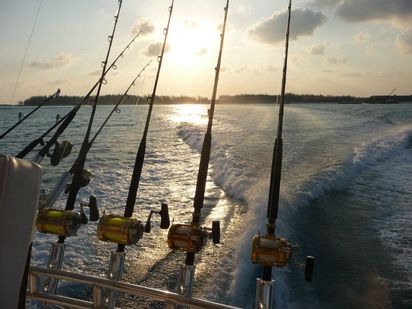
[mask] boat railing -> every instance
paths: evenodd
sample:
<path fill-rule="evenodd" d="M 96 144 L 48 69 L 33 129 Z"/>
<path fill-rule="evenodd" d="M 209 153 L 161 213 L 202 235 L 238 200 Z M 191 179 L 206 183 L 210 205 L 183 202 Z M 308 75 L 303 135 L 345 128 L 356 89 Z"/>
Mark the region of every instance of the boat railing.
<path fill-rule="evenodd" d="M 239 309 L 238 307 L 230 306 L 196 298 L 190 298 L 173 292 L 127 283 L 89 275 L 81 274 L 55 269 L 48 269 L 37 267 L 30 267 L 27 298 L 46 303 L 74 308 L 100 308 L 104 307 L 104 291 L 110 290 L 130 295 L 137 296 L 164 302 L 167 309 L 176 308 L 175 305 L 182 305 L 188 308 L 226 309 Z M 56 279 L 74 283 L 83 284 L 92 287 L 93 293 L 93 301 L 88 301 L 79 299 L 56 294 L 50 294 L 45 292 L 40 282 L 41 277 Z"/>

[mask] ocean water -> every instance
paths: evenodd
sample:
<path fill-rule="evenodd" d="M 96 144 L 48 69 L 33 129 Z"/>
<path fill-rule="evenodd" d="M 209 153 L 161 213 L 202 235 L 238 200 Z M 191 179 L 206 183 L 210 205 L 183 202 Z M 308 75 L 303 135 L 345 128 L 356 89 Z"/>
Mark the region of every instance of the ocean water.
<path fill-rule="evenodd" d="M 316 257 L 313 283 L 305 283 L 302 270 L 292 266 L 274 270 L 276 305 L 280 308 L 412 308 L 412 159 L 412 104 L 373 105 L 293 104 L 285 106 L 284 167 L 282 174 L 280 213 L 276 233 L 301 246 L 299 261 L 309 254 Z M 194 296 L 247 308 L 253 308 L 256 277 L 260 276 L 261 268 L 250 263 L 251 238 L 257 233 L 265 231 L 267 196 L 277 112 L 276 105 L 217 105 L 213 130 L 213 144 L 205 204 L 202 212 L 204 225 L 210 225 L 213 220 L 221 219 L 222 241 L 219 245 L 210 244 L 196 258 Z M 151 208 L 158 208 L 162 199 L 169 200 L 170 214 L 175 223 L 190 222 L 201 147 L 207 121 L 207 105 L 155 106 L 148 138 L 146 158 L 134 216 L 144 221 Z M 101 212 L 122 214 L 135 156 L 142 132 L 148 106 L 124 106 L 119 114 L 115 114 L 90 151 L 86 165 L 94 175 L 90 184 L 79 196 L 79 201 L 87 199 L 90 194 L 96 195 Z M 175 291 L 179 265 L 184 263 L 185 254 L 169 250 L 166 243 L 167 231 L 160 230 L 156 221 L 150 234 L 145 234 L 137 246 L 127 247 L 125 281 Z M 63 269 L 104 277 L 111 251 L 116 245 L 97 241 L 95 222 L 81 228 L 77 236 L 68 238 Z M 64 114 L 68 107 L 46 107 L 0 142 L 0 153 L 15 154 L 54 122 L 57 113 Z M 62 138 L 75 143 L 73 154 L 55 168 L 44 159 L 44 187 L 51 187 L 62 173 L 71 165 L 80 147 L 90 108 L 84 107 Z M 32 264 L 45 266 L 50 245 L 57 237 L 37 234 L 34 243 Z M 17 121 L 18 112 L 28 113 L 30 107 L 0 107 L 0 133 Z M 124 307 L 161 308 L 161 303 L 121 296 L 118 305 Z M 79 285 L 61 284 L 59 293 L 90 299 L 91 290 Z M 111 107 L 100 107 L 95 124 L 101 123 Z M 57 202 L 57 207 L 64 207 L 65 195 Z M 42 308 L 42 304 L 30 303 L 30 307 Z"/>

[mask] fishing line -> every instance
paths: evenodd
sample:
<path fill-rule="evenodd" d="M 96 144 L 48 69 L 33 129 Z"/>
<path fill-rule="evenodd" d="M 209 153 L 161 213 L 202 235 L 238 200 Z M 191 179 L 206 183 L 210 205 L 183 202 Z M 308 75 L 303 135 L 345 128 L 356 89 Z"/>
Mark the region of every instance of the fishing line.
<path fill-rule="evenodd" d="M 282 76 L 281 92 L 279 99 L 278 121 L 273 152 L 268 201 L 267 212 L 267 230 L 265 235 L 255 235 L 253 239 L 251 259 L 253 263 L 263 266 L 261 278 L 257 280 L 255 308 L 266 308 L 271 309 L 273 306 L 273 291 L 272 268 L 277 267 L 282 268 L 287 266 L 296 254 L 298 246 L 291 244 L 287 239 L 275 235 L 276 223 L 278 216 L 282 164 L 283 148 L 283 142 L 282 137 L 283 129 L 285 94 L 287 74 L 291 12 L 292 0 L 289 0 L 287 24 L 285 43 L 285 51 Z M 295 263 L 296 267 L 305 267 L 305 281 L 311 282 L 314 265 L 314 257 L 307 255 L 305 263 Z"/>
<path fill-rule="evenodd" d="M 43 138 L 46 136 L 59 125 L 61 125 L 52 137 L 36 155 L 36 156 L 31 160 L 39 164 L 42 160 L 48 153 L 50 149 L 57 141 L 60 136 L 65 130 L 71 122 L 79 109 L 89 98 L 92 93 L 96 88 L 99 84 L 101 79 L 99 79 L 84 97 L 82 101 L 76 104 L 67 114 L 62 117 L 50 128 L 38 138 L 34 140 L 21 151 L 17 156 L 19 158 L 23 158 L 35 148 L 39 144 L 43 144 Z M 130 47 L 140 35 L 142 32 L 140 30 L 117 56 L 115 59 L 107 69 L 104 74 L 105 77 L 111 69 L 116 70 L 117 66 L 116 64 L 119 59 L 124 56 L 124 54 Z"/>
<path fill-rule="evenodd" d="M 7 135 L 9 133 L 14 130 L 14 129 L 28 118 L 45 104 L 52 99 L 59 96 L 61 91 L 60 89 L 56 89 L 58 90 L 53 94 L 47 98 L 40 104 L 34 109 L 26 115 L 20 119 L 19 120 L 19 121 L 7 130 L 1 135 L 0 134 L 0 139 L 1 139 Z"/>
<path fill-rule="evenodd" d="M 153 89 L 151 96 L 146 99 L 149 105 L 145 126 L 142 138 L 137 152 L 131 181 L 126 204 L 124 215 L 126 217 L 131 217 L 133 213 L 134 208 L 139 184 L 141 177 L 141 173 L 143 165 L 146 148 L 146 138 L 148 133 L 151 117 L 153 107 L 156 97 L 156 93 L 165 50 L 173 9 L 174 4 L 174 0 L 172 0 L 171 6 L 169 8 L 169 15 L 167 25 L 163 32 L 164 34 L 164 39 L 160 56 L 158 56 L 158 67 L 154 84 Z"/>
<path fill-rule="evenodd" d="M 214 243 L 220 243 L 220 221 L 212 221 L 212 228 L 209 228 L 200 226 L 201 212 L 203 205 L 211 151 L 212 129 L 220 71 L 227 20 L 229 5 L 229 0 L 227 0 L 224 10 L 224 20 L 220 37 L 220 45 L 215 73 L 212 97 L 210 107 L 208 111 L 208 123 L 202 147 L 193 205 L 192 222 L 189 224 L 174 224 L 170 227 L 168 235 L 168 246 L 172 249 L 186 252 L 186 260 L 184 265 L 181 265 L 178 282 L 178 293 L 191 298 L 194 276 L 194 264 L 195 254 L 200 252 L 206 244 L 209 237 L 212 238 Z"/>
<path fill-rule="evenodd" d="M 82 179 L 83 171 L 88 151 L 90 150 L 89 143 L 89 139 L 99 98 L 102 85 L 106 83 L 105 76 L 106 68 L 110 53 L 116 29 L 123 0 L 118 0 L 118 9 L 114 19 L 115 20 L 112 32 L 110 36 L 108 37 L 109 45 L 105 59 L 102 63 L 102 72 L 101 77 L 99 81 L 97 92 L 93 101 L 92 106 L 92 110 L 90 116 L 88 125 L 84 139 L 75 165 L 72 184 L 71 183 L 65 210 L 73 210 L 77 195 L 81 187 L 83 187 L 82 183 Z M 58 242 L 64 242 L 64 238 L 60 237 Z"/>
<path fill-rule="evenodd" d="M 41 0 L 39 4 L 39 5 L 35 18 L 31 31 L 27 45 L 25 51 L 23 58 L 18 74 L 17 78 L 12 94 L 10 101 L 10 104 L 12 104 L 14 100 L 15 93 L 18 85 L 19 84 L 22 73 L 26 58 L 29 48 L 34 32 L 37 22 L 41 7 L 42 7 L 43 0 Z"/>

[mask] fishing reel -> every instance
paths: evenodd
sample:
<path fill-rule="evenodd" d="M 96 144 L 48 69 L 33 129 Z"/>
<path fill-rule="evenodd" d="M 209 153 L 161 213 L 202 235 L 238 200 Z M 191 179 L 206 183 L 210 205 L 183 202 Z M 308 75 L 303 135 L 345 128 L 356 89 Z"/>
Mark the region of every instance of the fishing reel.
<path fill-rule="evenodd" d="M 253 264 L 258 264 L 263 266 L 283 268 L 289 264 L 293 256 L 295 261 L 295 266 L 305 268 L 305 281 L 311 282 L 312 280 L 315 258 L 312 256 L 307 256 L 305 263 L 297 263 L 296 258 L 299 247 L 296 245 L 292 245 L 287 239 L 275 236 L 275 235 L 268 234 L 264 236 L 258 235 L 253 236 L 252 251 L 251 259 Z"/>
<path fill-rule="evenodd" d="M 81 215 L 76 212 L 68 210 L 67 211 L 48 208 L 39 210 L 36 220 L 36 226 L 38 231 L 42 233 L 51 234 L 67 237 L 76 235 L 78 230 L 82 223 Z"/>
<path fill-rule="evenodd" d="M 97 230 L 97 235 L 100 241 L 113 242 L 122 245 L 132 245 L 137 243 L 142 237 L 144 232 L 149 234 L 151 230 L 151 218 L 153 214 L 159 214 L 161 218 L 160 228 L 165 229 L 169 228 L 170 222 L 168 210 L 168 205 L 162 202 L 160 211 L 151 210 L 145 225 L 141 221 L 134 218 L 114 215 L 104 215 L 100 218 Z"/>
<path fill-rule="evenodd" d="M 82 224 L 87 224 L 89 220 L 92 221 L 97 221 L 99 218 L 99 213 L 95 196 L 90 196 L 89 202 L 87 203 L 82 202 L 80 206 L 80 214 L 71 210 L 61 210 L 49 208 L 40 208 L 36 220 L 36 226 L 38 231 L 42 233 L 51 234 L 67 237 L 76 235 L 78 230 Z M 84 207 L 90 207 L 90 216 L 88 220 L 84 211 Z"/>
<path fill-rule="evenodd" d="M 57 166 L 60 162 L 63 159 L 70 155 L 73 145 L 68 141 L 63 141 L 60 143 L 56 140 L 54 149 L 52 154 L 49 153 L 48 155 L 50 158 L 50 162 L 52 166 Z"/>
<path fill-rule="evenodd" d="M 214 244 L 220 243 L 220 221 L 212 221 L 212 228 L 201 227 L 200 225 L 194 224 L 173 224 L 169 230 L 168 237 L 168 245 L 170 249 L 182 251 L 189 253 L 197 253 L 201 251 L 207 242 L 208 238 L 211 238 Z"/>
<path fill-rule="evenodd" d="M 88 170 L 84 169 L 82 172 L 80 180 L 80 187 L 86 187 L 89 183 L 91 179 L 92 175 L 92 173 Z M 64 193 L 67 194 L 70 192 L 70 188 L 71 184 L 67 184 L 65 189 Z"/>

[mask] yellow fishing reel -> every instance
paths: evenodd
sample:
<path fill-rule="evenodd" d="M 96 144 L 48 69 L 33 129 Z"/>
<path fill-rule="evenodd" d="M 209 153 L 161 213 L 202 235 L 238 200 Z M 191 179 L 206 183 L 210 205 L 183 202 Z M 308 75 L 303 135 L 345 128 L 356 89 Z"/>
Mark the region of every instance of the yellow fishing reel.
<path fill-rule="evenodd" d="M 36 221 L 36 227 L 39 232 L 49 234 L 53 234 L 66 237 L 76 235 L 76 234 L 82 223 L 82 219 L 80 214 L 73 211 L 68 211 L 47 208 L 39 210 Z"/>
<path fill-rule="evenodd" d="M 266 235 L 255 235 L 253 239 L 251 259 L 252 263 L 270 267 L 277 267 L 282 268 L 290 264 L 292 257 L 296 257 L 299 247 L 290 243 L 287 239 L 275 236 L 275 235 L 268 234 Z M 305 268 L 305 280 L 309 282 L 312 281 L 314 266 L 314 262 L 315 258 L 312 256 L 307 256 L 305 263 L 298 263 L 295 261 L 294 265 L 299 268 Z"/>
<path fill-rule="evenodd" d="M 99 212 L 97 206 L 97 202 L 95 196 L 90 196 L 89 203 L 82 202 L 80 206 L 80 213 L 69 210 L 61 210 L 50 208 L 39 208 L 38 214 L 36 220 L 36 228 L 41 233 L 52 234 L 67 237 L 76 235 L 78 230 L 82 224 L 87 224 L 88 220 L 85 214 L 84 209 L 86 206 L 90 208 L 90 221 L 97 221 L 99 218 Z M 45 204 L 42 198 L 39 202 L 39 207 Z"/>
<path fill-rule="evenodd" d="M 194 224 L 173 224 L 170 228 L 168 234 L 168 245 L 170 249 L 182 251 L 189 253 L 197 253 L 201 251 L 206 244 L 208 239 L 212 238 L 214 244 L 220 243 L 220 221 L 212 221 L 212 228 L 207 228 Z"/>
<path fill-rule="evenodd" d="M 153 214 L 159 214 L 161 218 L 160 228 L 165 229 L 169 228 L 170 222 L 167 203 L 162 203 L 160 211 L 151 210 L 145 225 L 139 220 L 133 218 L 114 215 L 104 215 L 100 218 L 97 230 L 97 235 L 100 241 L 112 242 L 123 245 L 132 245 L 137 243 L 142 237 L 144 232 L 149 234 L 151 230 L 151 218 Z"/>
<path fill-rule="evenodd" d="M 144 227 L 141 221 L 138 221 L 137 219 L 113 215 L 104 215 L 100 218 L 97 230 L 97 235 L 99 240 L 113 242 L 119 244 L 126 245 L 130 245 L 135 244 L 143 237 Z"/>

